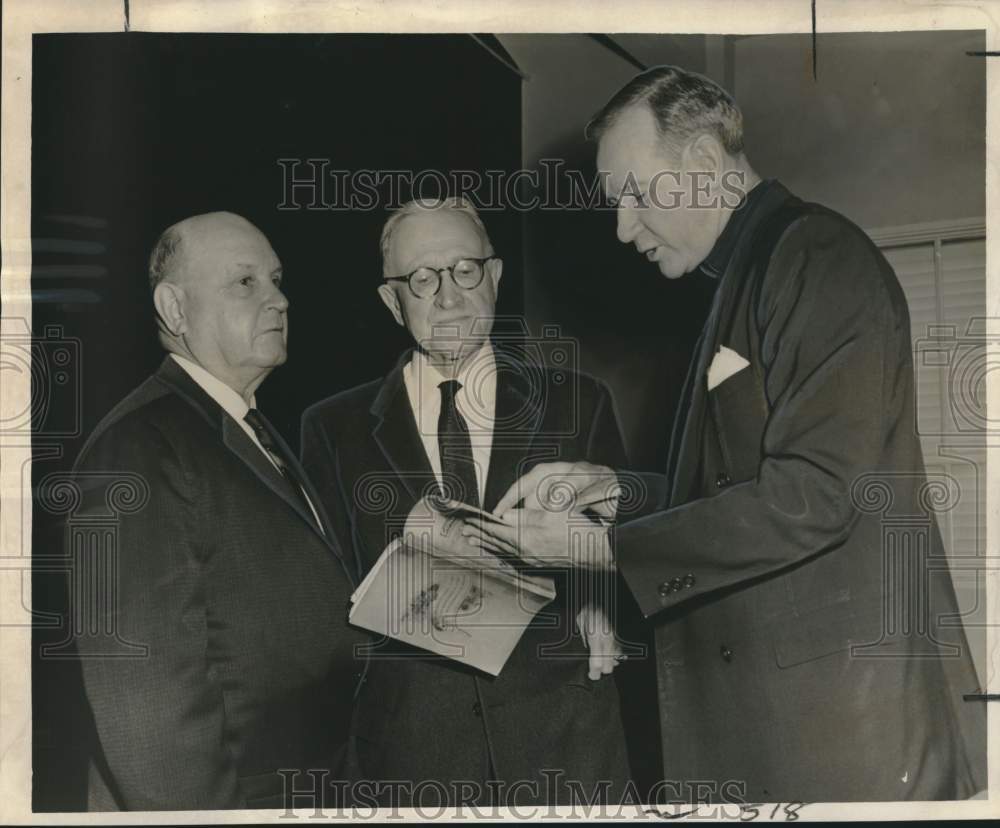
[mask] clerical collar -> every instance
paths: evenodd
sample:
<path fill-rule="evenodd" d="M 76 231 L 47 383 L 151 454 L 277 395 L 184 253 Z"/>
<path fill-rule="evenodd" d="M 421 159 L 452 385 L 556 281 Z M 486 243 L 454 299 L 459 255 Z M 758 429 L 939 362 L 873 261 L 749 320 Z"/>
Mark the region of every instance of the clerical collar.
<path fill-rule="evenodd" d="M 778 185 L 775 179 L 761 180 L 743 196 L 739 205 L 734 210 L 709 254 L 699 267 L 708 276 L 717 279 L 725 272 L 742 232 L 751 217 L 765 200 L 765 195 Z"/>

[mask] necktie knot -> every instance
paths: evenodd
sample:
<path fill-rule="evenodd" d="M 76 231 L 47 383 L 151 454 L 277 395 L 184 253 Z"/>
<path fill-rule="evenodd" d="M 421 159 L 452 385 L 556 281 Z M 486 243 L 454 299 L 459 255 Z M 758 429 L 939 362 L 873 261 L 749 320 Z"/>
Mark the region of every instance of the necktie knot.
<path fill-rule="evenodd" d="M 280 458 L 280 453 L 267 425 L 263 416 L 257 409 L 250 408 L 245 415 L 244 420 L 253 430 L 262 446 L 270 453 L 277 454 Z"/>
<path fill-rule="evenodd" d="M 462 387 L 462 383 L 455 379 L 451 379 L 440 382 L 439 387 L 443 400 L 448 401 L 454 400 L 457 393 Z"/>

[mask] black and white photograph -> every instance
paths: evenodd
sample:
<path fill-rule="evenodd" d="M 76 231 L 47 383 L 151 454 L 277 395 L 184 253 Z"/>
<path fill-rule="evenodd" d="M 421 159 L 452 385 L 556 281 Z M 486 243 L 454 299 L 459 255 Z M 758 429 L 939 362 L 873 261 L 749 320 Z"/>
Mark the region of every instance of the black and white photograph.
<path fill-rule="evenodd" d="M 15 0 L 3 9 L 0 646 L 0 823 L 15 825 L 66 821 L 381 820 L 756 820 L 992 818 L 988 713 L 996 708 L 996 552 L 990 538 L 998 334 L 986 233 L 1000 169 L 991 141 L 1000 35 L 987 3 L 944 9 L 931 3 L 805 3 L 601 4 L 318 2 L 70 2 Z"/>

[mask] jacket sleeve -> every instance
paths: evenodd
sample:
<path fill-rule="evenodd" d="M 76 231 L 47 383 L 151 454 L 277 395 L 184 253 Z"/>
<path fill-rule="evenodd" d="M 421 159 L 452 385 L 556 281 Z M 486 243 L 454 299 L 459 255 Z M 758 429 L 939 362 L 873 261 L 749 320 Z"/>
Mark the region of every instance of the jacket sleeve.
<path fill-rule="evenodd" d="M 83 629 L 76 639 L 85 687 L 115 793 L 127 810 L 234 808 L 243 807 L 234 758 L 226 743 L 224 702 L 221 688 L 209 673 L 208 618 L 202 573 L 211 554 L 203 482 L 188 474 L 170 442 L 155 428 L 131 419 L 131 423 L 108 429 L 85 454 L 74 473 L 81 497 L 78 520 L 67 530 L 67 541 L 76 566 L 75 602 L 96 590 L 99 625 Z M 86 522 L 107 523 L 109 513 L 114 516 L 114 528 L 105 534 L 88 530 Z M 95 610 L 94 605 L 75 603 L 74 618 Z"/>
<path fill-rule="evenodd" d="M 903 404 L 890 396 L 896 383 L 905 388 L 906 372 L 912 372 L 907 314 L 902 296 L 876 250 L 861 234 L 838 219 L 824 216 L 799 222 L 787 231 L 770 261 L 754 307 L 768 412 L 756 475 L 711 498 L 697 500 L 618 526 L 614 547 L 618 564 L 645 617 L 694 597 L 781 570 L 838 547 L 847 538 L 857 518 L 849 490 L 857 475 L 878 468 L 891 414 L 888 407 Z M 693 587 L 661 595 L 659 585 L 678 577 L 695 581 Z"/>

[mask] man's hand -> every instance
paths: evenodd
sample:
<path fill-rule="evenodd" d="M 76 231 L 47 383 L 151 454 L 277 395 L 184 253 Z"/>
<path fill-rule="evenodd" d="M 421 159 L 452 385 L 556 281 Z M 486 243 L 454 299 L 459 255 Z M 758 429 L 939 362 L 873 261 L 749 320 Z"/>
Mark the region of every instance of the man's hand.
<path fill-rule="evenodd" d="M 496 555 L 496 549 L 486 545 L 473 545 L 468 543 L 462 532 L 465 527 L 459 514 L 454 513 L 455 507 L 462 507 L 458 503 L 431 496 L 422 498 L 415 503 L 406 520 L 402 540 L 408 548 L 447 561 L 459 562 L 463 567 L 493 569 L 515 573 L 513 566 Z"/>
<path fill-rule="evenodd" d="M 590 603 L 581 609 L 576 618 L 577 627 L 589 651 L 588 678 L 592 680 L 599 680 L 602 675 L 610 675 L 618 664 L 625 659 L 623 650 L 616 637 L 615 632 L 603 609 Z"/>
<path fill-rule="evenodd" d="M 604 571 L 614 569 L 607 524 L 594 522 L 575 509 L 556 511 L 537 509 L 510 509 L 499 522 L 489 522 L 473 517 L 465 518 L 462 532 L 470 546 L 503 555 L 516 555 L 530 565 L 543 567 L 564 566 Z"/>
<path fill-rule="evenodd" d="M 607 519 L 614 519 L 622 489 L 615 472 L 609 468 L 585 462 L 556 462 L 537 465 L 516 481 L 500 499 L 493 513 L 502 518 L 523 499 L 526 510 L 565 511 L 579 512 L 586 508 Z"/>

